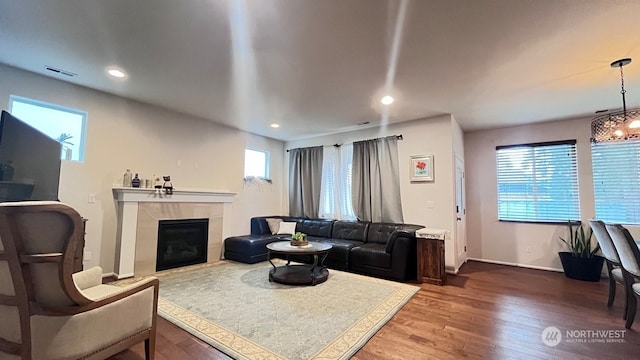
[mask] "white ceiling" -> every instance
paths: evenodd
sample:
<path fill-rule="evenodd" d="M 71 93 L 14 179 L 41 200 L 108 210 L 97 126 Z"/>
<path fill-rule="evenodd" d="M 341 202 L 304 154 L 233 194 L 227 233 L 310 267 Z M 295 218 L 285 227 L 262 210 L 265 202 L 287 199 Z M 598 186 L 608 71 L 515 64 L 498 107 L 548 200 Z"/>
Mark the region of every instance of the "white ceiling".
<path fill-rule="evenodd" d="M 608 66 L 615 59 L 631 56 L 636 61 L 624 68 L 628 107 L 640 107 L 640 0 L 329 0 L 120 0 L 98 1 L 74 0 L 0 0 L 0 62 L 13 66 L 96 89 L 183 112 L 273 138 L 288 140 L 353 129 L 366 120 L 373 125 L 411 120 L 450 112 L 466 131 L 588 115 L 599 109 L 621 109 L 619 71 Z M 116 81 L 105 76 L 104 68 L 117 64 L 129 73 L 127 81 Z M 385 112 L 379 100 L 387 88 L 397 100 Z M 79 74 L 74 79 L 44 70 L 47 65 Z M 268 127 L 273 121 L 282 125 L 278 130 Z"/>

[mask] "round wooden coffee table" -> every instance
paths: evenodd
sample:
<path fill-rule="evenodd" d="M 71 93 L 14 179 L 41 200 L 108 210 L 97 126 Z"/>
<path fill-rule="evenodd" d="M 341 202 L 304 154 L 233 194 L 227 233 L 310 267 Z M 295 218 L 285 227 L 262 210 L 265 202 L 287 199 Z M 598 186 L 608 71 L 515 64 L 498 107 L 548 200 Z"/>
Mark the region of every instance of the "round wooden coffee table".
<path fill-rule="evenodd" d="M 305 246 L 292 246 L 289 241 L 279 241 L 271 243 L 266 246 L 268 250 L 268 260 L 273 267 L 269 273 L 269 281 L 273 281 L 284 284 L 293 285 L 315 285 L 323 282 L 328 279 L 329 271 L 323 264 L 332 245 L 319 242 L 310 242 Z M 313 264 L 300 264 L 290 265 L 289 255 L 309 255 L 313 257 Z M 287 262 L 284 266 L 276 266 L 272 261 L 272 254 L 281 254 L 286 256 Z"/>

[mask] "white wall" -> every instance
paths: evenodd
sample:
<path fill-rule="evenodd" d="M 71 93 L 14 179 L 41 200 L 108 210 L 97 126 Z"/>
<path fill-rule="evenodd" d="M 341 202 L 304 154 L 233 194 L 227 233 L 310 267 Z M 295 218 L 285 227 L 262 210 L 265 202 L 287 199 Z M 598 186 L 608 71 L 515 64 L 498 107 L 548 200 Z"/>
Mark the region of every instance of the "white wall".
<path fill-rule="evenodd" d="M 510 222 L 498 222 L 497 217 L 497 184 L 495 146 L 562 140 L 577 139 L 577 149 L 581 219 L 586 221 L 595 215 L 591 161 L 590 140 L 590 118 L 576 119 L 466 133 L 465 138 L 467 183 L 466 181 L 467 198 L 468 257 L 511 263 L 534 267 L 562 269 L 557 253 L 563 249 L 558 236 L 566 236 L 566 225 L 533 224 Z M 638 228 L 631 228 L 631 232 L 638 232 Z"/>
<path fill-rule="evenodd" d="M 233 207 L 232 234 L 249 234 L 249 220 L 252 216 L 282 213 L 283 169 L 284 142 L 251 134 L 215 124 L 205 120 L 100 92 L 6 66 L 0 65 L 0 102 L 2 108 L 8 108 L 9 96 L 12 94 L 88 111 L 85 163 L 63 161 L 61 175 L 59 196 L 62 201 L 71 205 L 89 220 L 87 224 L 86 249 L 92 253 L 92 261 L 85 261 L 85 266 L 101 265 L 106 273 L 113 271 L 116 233 L 116 209 L 111 189 L 114 184 L 121 184 L 125 168 L 141 174 L 141 178 L 149 178 L 153 175 L 171 175 L 175 188 L 204 188 L 237 192 Z M 243 185 L 244 147 L 266 150 L 271 153 L 271 169 L 272 185 Z M 88 194 L 96 194 L 95 204 L 88 204 Z"/>
<path fill-rule="evenodd" d="M 398 148 L 400 164 L 399 174 L 401 186 L 401 197 L 404 219 L 405 223 L 419 224 L 428 227 L 448 230 L 451 235 L 447 240 L 445 246 L 446 266 L 451 269 L 456 268 L 454 253 L 455 205 L 455 193 L 454 138 L 453 133 L 457 125 L 450 115 L 436 117 L 395 124 L 380 128 L 372 128 L 318 137 L 285 143 L 287 149 L 313 146 L 339 144 L 393 135 L 402 134 L 404 140 L 398 142 Z M 410 155 L 434 154 L 434 182 L 409 182 L 410 171 L 409 162 Z M 464 154 L 460 131 L 456 147 Z"/>

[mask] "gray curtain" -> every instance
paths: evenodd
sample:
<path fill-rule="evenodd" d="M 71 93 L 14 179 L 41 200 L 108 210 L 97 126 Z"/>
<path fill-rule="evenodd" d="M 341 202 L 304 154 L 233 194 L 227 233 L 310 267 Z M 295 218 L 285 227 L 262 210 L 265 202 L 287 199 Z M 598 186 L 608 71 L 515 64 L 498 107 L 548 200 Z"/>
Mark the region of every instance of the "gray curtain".
<path fill-rule="evenodd" d="M 319 211 L 322 175 L 323 153 L 323 146 L 317 147 L 293 149 L 289 151 L 289 210 L 290 216 L 299 217 L 317 218 Z"/>
<path fill-rule="evenodd" d="M 353 200 L 354 211 L 358 219 L 362 221 L 383 222 L 403 223 L 403 219 L 400 192 L 399 172 L 397 144 L 398 138 L 395 136 L 384 138 L 357 142 L 353 143 L 353 172 L 352 176 Z"/>

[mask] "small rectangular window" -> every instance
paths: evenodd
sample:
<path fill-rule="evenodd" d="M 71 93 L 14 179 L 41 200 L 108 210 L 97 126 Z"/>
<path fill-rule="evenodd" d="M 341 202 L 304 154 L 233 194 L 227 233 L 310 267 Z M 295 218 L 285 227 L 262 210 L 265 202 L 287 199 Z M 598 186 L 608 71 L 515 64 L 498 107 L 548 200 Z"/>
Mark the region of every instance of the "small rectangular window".
<path fill-rule="evenodd" d="M 61 143 L 62 147 L 61 159 L 82 162 L 84 161 L 86 123 L 87 119 L 87 112 L 17 96 L 11 94 L 9 108 L 11 114 L 45 134 Z"/>
<path fill-rule="evenodd" d="M 498 199 L 498 219 L 505 221 L 540 222 L 551 223 L 573 221 L 580 220 L 579 197 L 577 169 L 576 140 L 567 141 L 496 147 Z"/>
<path fill-rule="evenodd" d="M 244 178 L 253 177 L 268 179 L 269 177 L 269 153 L 265 151 L 249 149 L 247 148 L 245 151 L 245 157 Z"/>
<path fill-rule="evenodd" d="M 621 142 L 591 144 L 594 191 L 595 209 L 596 218 L 603 221 L 628 225 L 640 225 L 640 140 L 630 140 Z"/>

